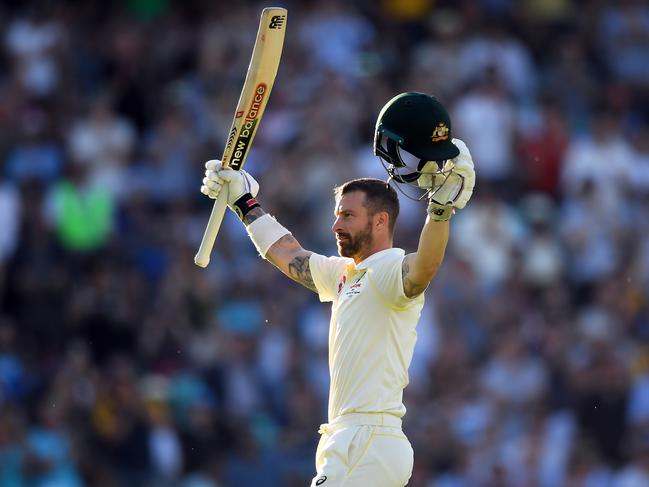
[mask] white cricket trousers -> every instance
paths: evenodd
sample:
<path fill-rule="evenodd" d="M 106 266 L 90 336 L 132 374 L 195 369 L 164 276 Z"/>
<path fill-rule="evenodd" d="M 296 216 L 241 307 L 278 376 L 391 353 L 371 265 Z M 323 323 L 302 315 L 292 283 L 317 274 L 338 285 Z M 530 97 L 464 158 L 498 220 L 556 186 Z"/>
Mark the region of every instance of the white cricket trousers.
<path fill-rule="evenodd" d="M 311 483 L 311 487 L 405 487 L 412 473 L 413 463 L 413 450 L 409 441 L 401 429 L 401 419 L 393 415 L 380 413 L 364 414 L 353 413 L 340 416 L 330 423 L 321 425 L 319 432 L 321 436 L 316 453 L 316 474 Z"/>

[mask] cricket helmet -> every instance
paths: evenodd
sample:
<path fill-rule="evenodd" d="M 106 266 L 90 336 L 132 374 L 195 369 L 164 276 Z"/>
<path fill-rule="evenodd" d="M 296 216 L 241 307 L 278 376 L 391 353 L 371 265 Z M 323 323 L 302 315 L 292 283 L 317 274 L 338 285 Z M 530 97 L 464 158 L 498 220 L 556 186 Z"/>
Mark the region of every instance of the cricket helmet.
<path fill-rule="evenodd" d="M 406 92 L 393 97 L 382 109 L 377 119 L 374 140 L 374 153 L 381 158 L 385 168 L 392 179 L 402 183 L 413 183 L 420 177 L 422 170 L 428 161 L 436 161 L 440 169 L 446 160 L 456 158 L 460 151 L 452 142 L 451 123 L 449 114 L 442 104 L 433 96 L 417 92 Z"/>

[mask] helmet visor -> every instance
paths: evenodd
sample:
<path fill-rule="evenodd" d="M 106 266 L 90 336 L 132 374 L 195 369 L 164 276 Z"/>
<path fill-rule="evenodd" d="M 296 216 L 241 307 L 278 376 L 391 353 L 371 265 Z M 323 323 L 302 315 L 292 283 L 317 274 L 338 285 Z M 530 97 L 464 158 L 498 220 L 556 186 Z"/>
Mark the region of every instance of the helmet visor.
<path fill-rule="evenodd" d="M 419 168 L 425 163 L 420 158 L 405 150 L 400 144 L 401 140 L 397 139 L 377 130 L 375 137 L 374 144 L 374 152 L 386 165 L 386 169 L 391 178 L 403 183 L 410 183 L 416 181 L 420 175 Z"/>
<path fill-rule="evenodd" d="M 374 146 L 374 150 L 375 154 L 384 158 L 388 163 L 400 167 L 404 166 L 416 169 L 422 161 L 421 158 L 413 154 L 402 147 L 403 140 L 398 137 L 381 130 L 377 130 L 375 135 Z"/>

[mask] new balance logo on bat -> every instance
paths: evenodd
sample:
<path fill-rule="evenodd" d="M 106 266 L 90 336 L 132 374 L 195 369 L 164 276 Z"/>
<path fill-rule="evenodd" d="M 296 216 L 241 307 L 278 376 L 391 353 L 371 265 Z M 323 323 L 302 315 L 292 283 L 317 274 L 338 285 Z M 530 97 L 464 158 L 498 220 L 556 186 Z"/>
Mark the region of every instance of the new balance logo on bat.
<path fill-rule="evenodd" d="M 271 29 L 281 29 L 284 23 L 285 19 L 285 15 L 276 15 L 271 18 L 269 25 L 270 30 Z"/>
<path fill-rule="evenodd" d="M 260 110 L 263 110 L 263 103 L 267 93 L 267 87 L 265 83 L 259 83 L 256 88 L 249 108 L 245 115 L 244 121 L 242 125 L 235 143 L 229 166 L 235 170 L 239 170 L 247 153 L 250 146 L 250 142 L 255 132 L 259 120 L 258 118 Z"/>

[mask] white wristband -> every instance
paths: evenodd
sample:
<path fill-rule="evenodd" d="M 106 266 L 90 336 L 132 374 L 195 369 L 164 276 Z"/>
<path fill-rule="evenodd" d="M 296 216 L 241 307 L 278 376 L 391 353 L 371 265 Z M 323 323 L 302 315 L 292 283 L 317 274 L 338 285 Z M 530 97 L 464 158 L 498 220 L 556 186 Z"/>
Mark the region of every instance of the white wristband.
<path fill-rule="evenodd" d="M 284 227 L 273 217 L 269 214 L 265 214 L 252 222 L 246 229 L 250 238 L 261 256 L 265 258 L 269 248 L 283 236 L 292 233 Z"/>

